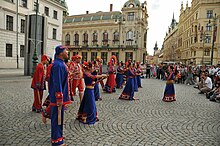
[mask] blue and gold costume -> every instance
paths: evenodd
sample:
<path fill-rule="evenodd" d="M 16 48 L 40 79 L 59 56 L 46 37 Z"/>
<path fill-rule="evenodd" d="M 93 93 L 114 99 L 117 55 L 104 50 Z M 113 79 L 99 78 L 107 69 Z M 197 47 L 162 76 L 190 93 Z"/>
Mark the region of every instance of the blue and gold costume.
<path fill-rule="evenodd" d="M 63 125 L 64 113 L 64 109 L 65 105 L 70 104 L 71 102 L 69 98 L 68 87 L 68 72 L 67 67 L 64 62 L 65 61 L 58 58 L 55 58 L 55 60 L 52 66 L 50 75 L 49 84 L 50 105 L 51 109 L 51 139 L 52 145 L 57 146 L 55 145 L 60 145 L 64 143 L 63 138 Z M 57 102 L 62 103 L 61 116 L 61 125 L 58 125 L 58 109 Z M 57 46 L 56 49 L 56 55 L 57 55 L 62 52 L 64 48 L 61 47 L 63 46 Z"/>
<path fill-rule="evenodd" d="M 96 75 L 92 75 L 90 72 L 86 71 L 84 74 L 84 80 L 86 87 L 85 89 L 83 98 L 79 108 L 77 120 L 78 119 L 81 123 L 86 124 L 94 124 L 98 119 L 96 105 L 95 101 L 94 88 L 94 84 L 93 86 L 95 79 L 96 81 Z"/>
<path fill-rule="evenodd" d="M 174 82 L 175 77 L 173 72 L 171 72 L 168 76 L 165 89 L 164 94 L 164 96 L 162 100 L 166 102 L 169 102 L 176 101 L 175 95 Z"/>
<path fill-rule="evenodd" d="M 131 100 L 135 100 L 134 95 L 134 80 L 135 74 L 133 70 L 132 69 L 128 69 L 127 72 L 127 79 L 125 87 L 122 93 L 119 98 L 120 99 Z"/>

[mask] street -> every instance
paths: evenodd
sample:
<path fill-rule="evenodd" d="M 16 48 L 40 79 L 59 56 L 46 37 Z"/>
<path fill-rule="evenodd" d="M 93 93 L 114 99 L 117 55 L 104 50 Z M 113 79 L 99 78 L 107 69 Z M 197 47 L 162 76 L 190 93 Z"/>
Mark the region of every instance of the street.
<path fill-rule="evenodd" d="M 179 146 L 220 146 L 220 103 L 211 102 L 203 95 L 198 94 L 198 90 L 190 86 L 179 84 L 175 84 L 177 102 L 166 103 L 161 100 L 162 99 L 165 82 L 154 79 L 142 79 L 143 86 L 135 96 L 140 98 L 140 100 L 130 101 L 119 100 L 118 98 L 122 91 L 120 90 L 113 94 L 101 93 L 103 100 L 97 102 L 97 108 L 100 121 L 93 125 L 84 125 L 75 120 L 79 105 L 79 98 L 75 96 L 75 100 L 65 113 L 65 122 L 64 129 L 65 143 L 71 146 L 78 145 L 88 146 L 91 145 L 97 146 L 119 145 L 123 146 L 128 145 Z M 48 119 L 47 124 L 43 124 L 41 120 L 41 114 L 33 113 L 31 109 L 33 102 L 33 92 L 30 87 L 31 83 L 31 77 L 21 76 L 2 76 L 0 79 L 0 131 L 0 145 L 41 146 L 51 145 L 50 140 L 50 122 Z M 44 100 L 48 93 L 46 90 L 44 93 Z"/>

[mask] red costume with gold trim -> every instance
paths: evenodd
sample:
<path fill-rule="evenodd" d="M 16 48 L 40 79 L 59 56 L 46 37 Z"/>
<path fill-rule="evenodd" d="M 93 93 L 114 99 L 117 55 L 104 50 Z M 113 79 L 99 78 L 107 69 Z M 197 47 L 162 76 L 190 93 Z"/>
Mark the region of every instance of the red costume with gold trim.
<path fill-rule="evenodd" d="M 77 55 L 72 58 L 74 61 L 73 61 L 70 63 L 68 69 L 69 67 L 69 74 L 71 87 L 70 91 L 73 97 L 76 94 L 75 91 L 77 87 L 79 91 L 79 93 L 83 93 L 84 91 L 83 73 L 84 71 L 83 67 L 80 63 L 74 62 L 76 61 L 74 60 L 79 58 L 82 56 Z"/>
<path fill-rule="evenodd" d="M 32 81 L 31 88 L 34 89 L 34 102 L 32 107 L 32 111 L 41 112 L 42 110 L 42 102 L 43 94 L 43 90 L 46 90 L 45 77 L 45 69 L 43 64 L 41 63 L 39 63 L 36 67 L 34 73 Z M 41 61 L 44 61 L 50 59 L 45 55 L 43 55 L 41 59 Z"/>

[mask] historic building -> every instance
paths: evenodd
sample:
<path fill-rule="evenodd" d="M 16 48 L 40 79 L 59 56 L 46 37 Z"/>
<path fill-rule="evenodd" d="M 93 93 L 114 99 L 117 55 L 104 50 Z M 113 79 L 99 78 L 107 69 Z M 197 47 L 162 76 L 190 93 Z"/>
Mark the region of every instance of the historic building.
<path fill-rule="evenodd" d="M 177 38 L 178 24 L 175 19 L 173 13 L 173 18 L 171 22 L 171 24 L 168 28 L 168 33 L 167 31 L 166 35 L 164 39 L 163 48 L 163 61 L 174 61 L 176 56 L 178 55 L 175 52 L 175 51 L 177 47 Z"/>
<path fill-rule="evenodd" d="M 25 35 L 27 31 L 34 31 L 34 28 L 31 28 L 32 30 L 26 27 L 27 22 L 26 20 L 27 16 L 36 14 L 36 3 L 35 5 L 36 0 L 1 0 L 0 9 L 0 41 L 0 68 L 24 68 L 24 62 L 26 55 L 25 56 L 27 47 L 25 40 Z M 44 33 L 43 31 L 44 36 L 43 43 L 39 42 L 38 46 L 42 51 L 36 50 L 41 53 L 38 53 L 39 61 L 42 52 L 47 54 L 52 57 L 54 53 L 54 47 L 57 45 L 62 43 L 62 33 L 63 11 L 67 12 L 67 8 L 65 0 L 39 0 L 39 11 L 38 16 L 44 18 Z M 34 40 L 29 39 L 30 43 L 34 43 Z M 34 49 L 33 47 L 29 47 L 29 51 Z M 31 58 L 28 63 L 32 64 Z M 37 24 L 39 25 L 40 20 Z M 30 58 L 33 56 L 29 56 Z M 29 25 L 32 26 L 32 24 Z"/>
<path fill-rule="evenodd" d="M 144 62 L 146 57 L 146 52 L 148 23 L 147 2 L 142 3 L 138 0 L 128 0 L 123 6 L 121 11 L 113 11 L 113 6 L 111 3 L 109 12 L 103 12 L 99 11 L 95 13 L 89 13 L 88 10 L 85 14 L 79 15 L 68 16 L 64 18 L 63 31 L 63 44 L 69 47 L 70 51 L 70 57 L 73 55 L 78 54 L 82 55 L 82 61 L 94 61 L 99 55 L 103 60 L 103 64 L 106 65 L 112 55 L 116 55 L 119 61 L 125 62 L 130 58 L 137 61 Z"/>
<path fill-rule="evenodd" d="M 213 64 L 215 65 L 220 63 L 220 5 L 220 0 L 192 0 L 190 8 L 187 3 L 184 10 L 183 3 L 181 5 L 180 11 L 179 22 L 175 29 L 170 32 L 172 34 L 166 36 L 164 42 L 164 51 L 163 49 L 164 60 L 171 60 L 188 64 L 192 62 L 195 64 L 211 64 L 211 59 L 212 49 L 213 47 Z M 170 52 L 173 52 L 169 58 L 166 54 L 170 54 Z M 172 42 L 171 45 L 167 45 L 169 41 Z M 172 45 L 173 42 L 176 45 Z M 175 36 L 176 37 L 170 37 Z"/>

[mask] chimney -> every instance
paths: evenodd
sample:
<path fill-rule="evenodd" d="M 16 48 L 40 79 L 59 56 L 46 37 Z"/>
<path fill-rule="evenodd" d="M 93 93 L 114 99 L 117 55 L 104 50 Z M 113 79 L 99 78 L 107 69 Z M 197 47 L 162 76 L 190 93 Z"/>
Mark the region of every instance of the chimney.
<path fill-rule="evenodd" d="M 112 12 L 113 8 L 113 4 L 110 4 L 110 12 Z"/>
<path fill-rule="evenodd" d="M 86 11 L 86 14 L 89 14 L 89 11 Z"/>

